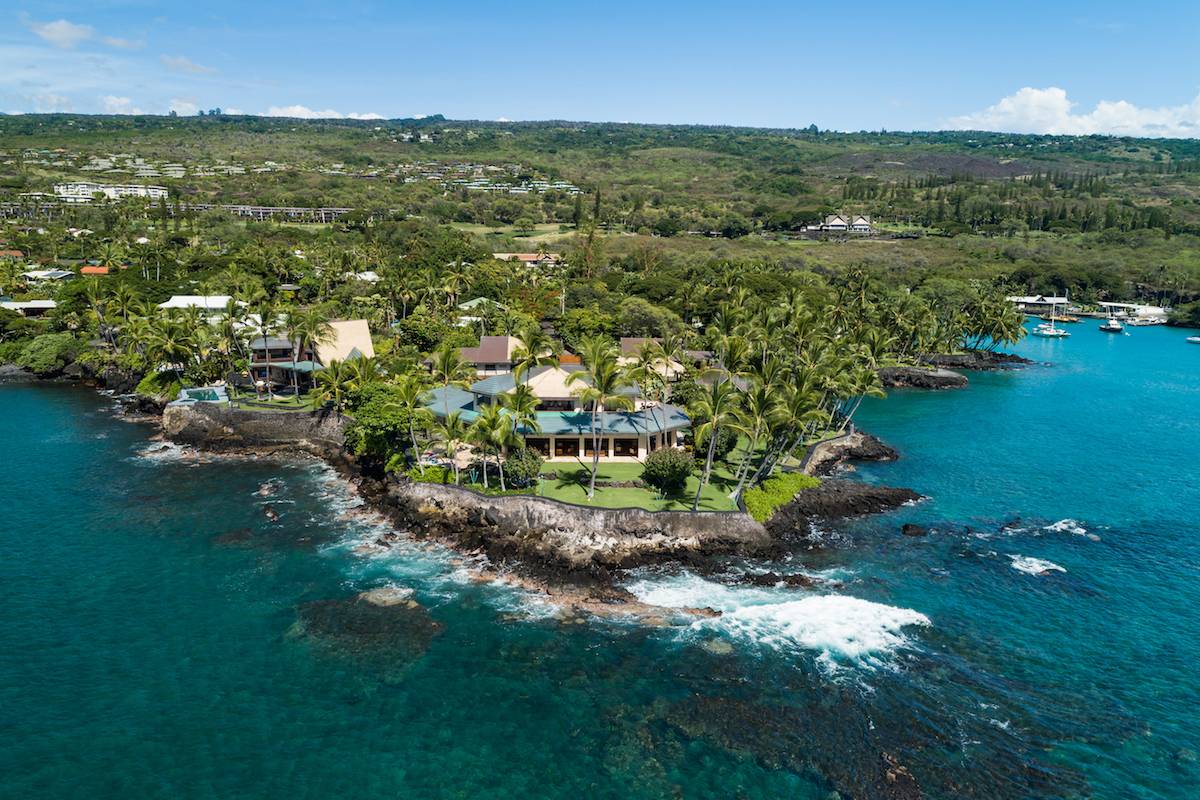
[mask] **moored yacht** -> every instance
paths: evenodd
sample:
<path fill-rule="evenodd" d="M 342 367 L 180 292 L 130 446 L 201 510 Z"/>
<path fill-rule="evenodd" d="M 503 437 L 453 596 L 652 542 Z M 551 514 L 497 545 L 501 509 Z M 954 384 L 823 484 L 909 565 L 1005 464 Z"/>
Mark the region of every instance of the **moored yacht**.
<path fill-rule="evenodd" d="M 1188 343 L 1195 344 L 1200 344 L 1200 336 L 1189 336 L 1186 340 Z"/>
<path fill-rule="evenodd" d="M 1109 318 L 1099 326 L 1099 329 L 1104 332 L 1115 333 L 1123 333 L 1124 327 L 1122 323 L 1114 318 Z"/>

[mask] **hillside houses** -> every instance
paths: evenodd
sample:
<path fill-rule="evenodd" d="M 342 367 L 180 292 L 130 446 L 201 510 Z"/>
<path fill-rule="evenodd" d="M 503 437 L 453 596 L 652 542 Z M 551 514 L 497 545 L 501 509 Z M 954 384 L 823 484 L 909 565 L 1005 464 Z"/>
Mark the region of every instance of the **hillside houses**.
<path fill-rule="evenodd" d="M 802 226 L 801 233 L 813 235 L 872 235 L 875 231 L 870 216 L 860 214 L 852 215 L 839 213 L 828 215 L 820 222 L 812 223 Z"/>

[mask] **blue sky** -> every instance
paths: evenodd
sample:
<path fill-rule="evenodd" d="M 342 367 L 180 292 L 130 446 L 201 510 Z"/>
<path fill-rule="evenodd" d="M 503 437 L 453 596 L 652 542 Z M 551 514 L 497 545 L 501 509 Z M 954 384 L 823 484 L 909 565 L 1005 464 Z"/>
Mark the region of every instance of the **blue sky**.
<path fill-rule="evenodd" d="M 969 128 L 1058 133 L 1118 132 L 1139 135 L 1200 136 L 1200 2 L 862 2 L 579 2 L 249 2 L 245 0 L 38 2 L 15 0 L 0 10 L 0 111 L 192 113 L 215 106 L 253 114 L 402 117 L 438 113 L 461 119 L 561 119 L 802 127 L 812 123 L 839 130 Z"/>

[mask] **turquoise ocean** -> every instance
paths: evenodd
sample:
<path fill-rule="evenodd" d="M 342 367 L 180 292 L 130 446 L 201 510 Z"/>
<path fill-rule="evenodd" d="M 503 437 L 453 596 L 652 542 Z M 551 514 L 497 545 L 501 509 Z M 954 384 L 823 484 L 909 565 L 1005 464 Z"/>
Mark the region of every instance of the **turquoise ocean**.
<path fill-rule="evenodd" d="M 76 387 L 23 384 L 0 385 L 0 798 L 766 798 L 888 797 L 885 758 L 909 769 L 930 798 L 1174 798 L 1200 796 L 1200 487 L 1200 350 L 1175 329 L 1145 328 L 1110 337 L 1087 321 L 1061 341 L 1027 339 L 1016 349 L 1040 364 L 1012 372 L 972 374 L 969 388 L 950 392 L 901 391 L 865 404 L 858 423 L 902 452 L 899 462 L 858 466 L 854 479 L 912 487 L 930 499 L 895 513 L 830 526 L 796 542 L 781 563 L 732 561 L 714 575 L 657 567 L 629 576 L 628 588 L 652 603 L 721 608 L 723 617 L 677 628 L 561 619 L 555 609 L 516 589 L 471 580 L 470 564 L 440 547 L 413 542 L 385 555 L 362 552 L 381 527 L 328 468 L 314 462 L 202 457 L 149 441 L 153 427 L 120 419 L 110 398 Z M 380 609 L 352 601 L 357 592 L 390 583 L 412 587 L 421 606 Z M 738 578 L 766 569 L 808 573 L 825 581 L 814 589 L 754 588 Z M 905 521 L 930 528 L 923 538 L 899 534 Z"/>

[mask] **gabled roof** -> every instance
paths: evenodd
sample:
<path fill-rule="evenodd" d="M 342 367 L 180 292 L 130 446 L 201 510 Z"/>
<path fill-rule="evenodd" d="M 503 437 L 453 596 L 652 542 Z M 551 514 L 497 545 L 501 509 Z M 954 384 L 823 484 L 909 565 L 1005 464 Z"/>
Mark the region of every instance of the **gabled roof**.
<path fill-rule="evenodd" d="M 31 280 L 60 280 L 75 277 L 75 273 L 69 271 L 51 268 L 53 269 L 49 269 L 31 270 L 21 273 L 22 276 Z"/>
<path fill-rule="evenodd" d="M 357 357 L 373 358 L 375 354 L 368 324 L 366 319 L 331 321 L 332 334 L 315 344 L 317 359 L 321 364 L 327 365 L 333 360 L 343 361 Z"/>
<path fill-rule="evenodd" d="M 520 347 L 520 341 L 514 337 L 508 336 L 483 336 L 479 345 L 475 347 L 465 347 L 460 349 L 460 354 L 463 359 L 475 364 L 504 363 L 512 361 L 512 353 Z"/>

